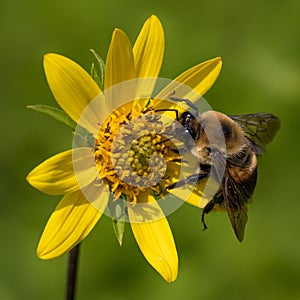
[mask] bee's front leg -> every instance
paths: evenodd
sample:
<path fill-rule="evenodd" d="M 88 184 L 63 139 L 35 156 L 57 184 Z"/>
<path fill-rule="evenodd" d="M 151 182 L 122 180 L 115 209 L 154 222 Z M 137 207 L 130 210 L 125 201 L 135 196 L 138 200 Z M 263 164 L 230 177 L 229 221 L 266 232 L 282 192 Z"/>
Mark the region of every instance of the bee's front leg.
<path fill-rule="evenodd" d="M 186 184 L 190 184 L 201 181 L 202 180 L 206 178 L 207 178 L 208 174 L 206 172 L 202 172 L 198 174 L 194 174 L 187 177 L 187 178 L 174 183 L 166 187 L 167 190 L 173 189 L 184 185 Z"/>

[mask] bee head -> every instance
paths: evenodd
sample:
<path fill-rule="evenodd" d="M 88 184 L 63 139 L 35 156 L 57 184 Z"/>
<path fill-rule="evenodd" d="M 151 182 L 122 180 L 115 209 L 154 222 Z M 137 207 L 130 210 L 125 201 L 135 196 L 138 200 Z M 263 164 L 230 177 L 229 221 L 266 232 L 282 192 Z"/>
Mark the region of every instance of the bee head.
<path fill-rule="evenodd" d="M 195 126 L 196 121 L 194 115 L 187 111 L 182 113 L 178 121 L 183 127 L 183 129 L 185 133 L 190 135 L 194 140 L 196 136 L 196 130 Z"/>
<path fill-rule="evenodd" d="M 181 114 L 178 120 L 178 122 L 174 122 L 172 126 L 172 132 L 174 136 L 184 144 L 186 148 L 190 148 L 194 145 L 195 137 L 196 137 L 199 126 L 200 126 L 198 121 L 193 114 L 187 111 Z"/>

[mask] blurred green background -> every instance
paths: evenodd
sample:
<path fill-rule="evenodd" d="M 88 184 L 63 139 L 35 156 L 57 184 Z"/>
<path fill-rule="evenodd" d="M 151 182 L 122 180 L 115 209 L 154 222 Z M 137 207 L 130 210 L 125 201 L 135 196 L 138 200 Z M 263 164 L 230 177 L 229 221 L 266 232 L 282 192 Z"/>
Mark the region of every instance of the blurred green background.
<path fill-rule="evenodd" d="M 66 55 L 88 69 L 93 58 L 88 49 L 93 48 L 105 58 L 112 32 L 115 27 L 123 28 L 133 43 L 145 20 L 153 13 L 159 17 L 165 29 L 166 41 L 165 55 L 161 76 L 171 78 L 197 63 L 216 56 L 222 56 L 224 64 L 220 77 L 206 98 L 214 109 L 230 114 L 237 114 L 264 111 L 271 112 L 280 117 L 282 124 L 279 134 L 268 148 L 268 154 L 259 160 L 259 180 L 250 209 L 245 241 L 241 244 L 237 242 L 225 214 L 213 213 L 206 218 L 209 228 L 205 233 L 201 231 L 200 211 L 188 205 L 183 206 L 169 217 L 177 245 L 180 260 L 179 275 L 174 283 L 168 284 L 151 268 L 141 255 L 128 225 L 123 247 L 119 247 L 113 234 L 110 220 L 104 216 L 82 245 L 77 299 L 113 299 L 117 300 L 138 299 L 300 299 L 300 262 L 299 139 L 300 29 L 299 18 L 300 2 L 295 0 L 279 1 L 240 1 L 236 0 L 186 1 L 98 1 L 94 0 L 70 1 L 5 0 L 0 3 L 1 121 L 1 200 L 0 223 L 1 238 L 0 257 L 0 300 L 29 299 L 63 299 L 67 256 L 51 261 L 40 261 L 35 254 L 37 242 L 48 217 L 60 198 L 45 195 L 31 188 L 25 181 L 26 175 L 35 165 L 54 154 L 71 147 L 72 136 L 68 128 L 45 116 L 27 109 L 25 105 L 38 103 L 56 105 L 42 71 L 42 58 L 45 53 L 54 52 Z"/>

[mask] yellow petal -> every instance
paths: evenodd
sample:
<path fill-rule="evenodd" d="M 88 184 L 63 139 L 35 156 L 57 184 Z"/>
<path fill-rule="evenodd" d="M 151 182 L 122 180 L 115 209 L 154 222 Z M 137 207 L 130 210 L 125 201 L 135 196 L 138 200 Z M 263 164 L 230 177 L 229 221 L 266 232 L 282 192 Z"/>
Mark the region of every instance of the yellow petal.
<path fill-rule="evenodd" d="M 158 18 L 153 14 L 145 23 L 137 39 L 133 48 L 133 52 L 134 56 L 136 71 L 136 76 L 140 78 L 136 85 L 136 99 L 146 99 L 139 103 L 145 106 L 152 94 L 158 76 L 161 68 L 163 58 L 164 50 L 164 33 L 163 28 Z"/>
<path fill-rule="evenodd" d="M 199 182 L 195 183 L 188 184 L 168 190 L 168 192 L 180 199 L 192 205 L 200 208 L 204 208 L 207 203 L 211 200 L 220 189 L 220 185 L 211 177 L 207 178 L 209 179 L 204 179 Z M 183 165 L 178 163 L 168 163 L 168 176 L 169 180 L 173 183 L 177 182 L 182 179 L 184 179 L 188 176 L 193 174 L 187 173 L 182 170 Z M 181 178 L 179 178 L 179 173 L 183 173 Z"/>
<path fill-rule="evenodd" d="M 101 94 L 101 90 L 86 71 L 76 63 L 66 57 L 56 54 L 51 53 L 44 56 L 44 67 L 48 83 L 53 94 L 56 100 L 63 110 L 77 123 L 82 113 L 86 107 L 97 95 Z"/>
<path fill-rule="evenodd" d="M 171 193 L 181 199 L 183 199 L 188 203 L 192 205 L 203 209 L 208 202 L 210 200 L 208 199 L 203 195 L 203 191 L 205 183 L 201 182 L 196 184 L 192 193 L 190 193 L 189 197 L 186 197 L 187 189 L 186 187 L 181 187 L 168 191 Z"/>
<path fill-rule="evenodd" d="M 91 183 L 99 177 L 99 169 L 97 169 L 101 167 L 95 165 L 95 158 L 94 153 L 92 149 L 88 147 L 80 147 L 82 148 L 77 148 L 73 149 L 72 156 L 73 168 L 76 178 L 78 186 L 82 189 Z"/>
<path fill-rule="evenodd" d="M 212 59 L 195 66 L 181 74 L 174 80 L 189 86 L 194 90 L 200 95 L 202 96 L 209 90 L 216 80 L 221 70 L 222 65 L 222 61 L 220 57 Z M 192 101 L 194 99 L 189 99 Z"/>
<path fill-rule="evenodd" d="M 130 101 L 134 100 L 135 96 L 135 85 L 134 81 L 128 81 L 136 77 L 135 72 L 134 60 L 131 43 L 126 35 L 123 31 L 119 29 L 115 29 L 113 33 L 112 38 L 108 52 L 106 60 L 106 64 L 104 84 L 106 101 L 112 105 L 112 110 Z M 114 87 L 111 89 L 109 88 Z"/>
<path fill-rule="evenodd" d="M 135 43 L 133 50 L 135 62 L 137 77 L 158 77 L 162 63 L 164 51 L 164 45 L 165 41 L 163 28 L 158 18 L 153 14 L 145 23 Z"/>
<path fill-rule="evenodd" d="M 167 220 L 163 215 L 163 212 L 152 196 L 148 195 L 148 196 L 144 193 L 139 197 L 138 202 L 135 206 L 128 205 L 128 212 L 132 230 L 139 247 L 144 256 L 147 260 L 161 275 L 166 281 L 171 282 L 176 279 L 178 271 L 178 258 L 175 244 L 172 233 Z M 147 202 L 150 206 L 150 209 L 140 207 L 141 197 L 144 202 L 147 196 Z M 144 218 L 149 222 L 140 222 L 136 223 L 134 222 L 141 219 L 139 218 Z M 152 217 L 154 221 L 149 221 Z M 158 215 L 162 218 L 157 219 Z"/>
<path fill-rule="evenodd" d="M 135 70 L 134 61 L 131 44 L 127 36 L 123 31 L 119 29 L 115 29 L 113 33 L 112 38 L 108 52 L 106 60 L 105 81 L 105 89 L 107 89 L 114 85 L 127 80 L 133 79 L 135 76 Z"/>
<path fill-rule="evenodd" d="M 206 61 L 189 69 L 177 77 L 160 92 L 155 98 L 159 99 L 170 100 L 169 95 L 175 91 L 174 97 L 185 98 L 193 102 L 197 100 L 202 96 L 209 90 L 216 80 L 220 72 L 222 65 L 222 61 L 220 57 L 218 57 L 213 59 Z M 163 109 L 165 104 L 162 100 L 161 102 L 156 105 L 156 109 Z"/>
<path fill-rule="evenodd" d="M 74 191 L 78 189 L 78 184 L 73 170 L 72 157 L 72 150 L 69 150 L 58 154 L 50 158 L 43 162 L 35 168 L 28 174 L 27 179 L 30 184 L 37 189 L 45 193 L 53 195 L 58 195 L 63 194 Z"/>
<path fill-rule="evenodd" d="M 38 257 L 45 259 L 50 259 L 62 255 L 70 250 L 84 239 L 88 235 L 102 215 L 102 212 L 106 207 L 108 199 L 108 193 L 106 189 L 101 189 L 96 200 L 97 202 L 101 201 L 101 209 L 97 208 L 85 198 L 81 191 L 66 194 L 56 208 L 50 217 L 42 235 L 38 246 L 37 253 Z"/>

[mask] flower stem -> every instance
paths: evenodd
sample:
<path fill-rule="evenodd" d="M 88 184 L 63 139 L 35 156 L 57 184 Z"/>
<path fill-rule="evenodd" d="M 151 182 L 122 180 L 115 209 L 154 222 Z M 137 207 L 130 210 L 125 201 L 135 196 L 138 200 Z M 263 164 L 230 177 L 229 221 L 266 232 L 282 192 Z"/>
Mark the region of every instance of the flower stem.
<path fill-rule="evenodd" d="M 74 300 L 75 298 L 76 279 L 77 275 L 78 259 L 79 254 L 79 250 L 80 244 L 78 244 L 69 252 L 68 271 L 67 285 L 66 296 L 66 300 Z"/>

